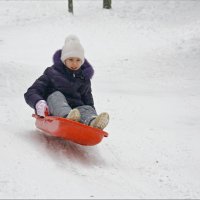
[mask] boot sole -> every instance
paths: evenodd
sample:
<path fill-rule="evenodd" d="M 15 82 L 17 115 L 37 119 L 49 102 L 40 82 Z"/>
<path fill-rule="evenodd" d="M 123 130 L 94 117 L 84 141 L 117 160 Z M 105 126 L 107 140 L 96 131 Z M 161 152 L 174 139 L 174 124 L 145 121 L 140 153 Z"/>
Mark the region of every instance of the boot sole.
<path fill-rule="evenodd" d="M 106 113 L 101 113 L 100 115 L 96 117 L 95 121 L 92 125 L 92 127 L 98 128 L 102 130 L 106 127 L 109 121 L 109 115 Z"/>
<path fill-rule="evenodd" d="M 80 111 L 79 113 L 78 109 L 74 109 L 71 113 L 71 110 L 67 117 L 67 119 L 74 121 L 78 121 L 76 122 L 80 121 Z"/>

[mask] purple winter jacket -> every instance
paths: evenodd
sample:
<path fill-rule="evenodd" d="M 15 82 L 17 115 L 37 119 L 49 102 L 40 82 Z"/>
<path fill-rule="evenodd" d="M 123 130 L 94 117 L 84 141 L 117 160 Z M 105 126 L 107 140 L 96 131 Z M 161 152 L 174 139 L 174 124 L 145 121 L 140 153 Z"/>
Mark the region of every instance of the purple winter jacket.
<path fill-rule="evenodd" d="M 43 74 L 34 82 L 32 86 L 28 88 L 27 92 L 24 95 L 25 100 L 28 105 L 34 109 L 36 104 L 40 100 L 46 100 L 48 96 L 55 91 L 59 91 L 65 95 L 67 101 L 71 108 L 74 108 L 78 106 L 87 105 L 94 107 L 94 103 L 91 88 L 91 82 L 90 80 L 95 72 L 89 62 L 85 58 L 85 60 L 80 69 L 75 71 L 71 70 L 64 65 L 60 59 L 61 54 L 61 50 L 57 50 L 53 56 L 53 60 L 54 64 L 50 67 L 46 68 Z"/>

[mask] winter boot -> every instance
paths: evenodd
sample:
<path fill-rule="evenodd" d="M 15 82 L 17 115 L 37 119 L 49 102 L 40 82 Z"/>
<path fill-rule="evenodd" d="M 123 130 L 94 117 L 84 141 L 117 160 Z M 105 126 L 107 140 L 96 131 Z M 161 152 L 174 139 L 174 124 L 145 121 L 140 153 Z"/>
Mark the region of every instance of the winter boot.
<path fill-rule="evenodd" d="M 109 121 L 109 114 L 105 112 L 102 113 L 94 118 L 90 123 L 90 126 L 96 128 L 103 130 L 107 125 Z"/>
<path fill-rule="evenodd" d="M 67 119 L 73 120 L 74 121 L 78 121 L 76 122 L 80 121 L 80 116 L 81 118 L 80 113 L 78 109 L 72 109 L 67 116 Z"/>

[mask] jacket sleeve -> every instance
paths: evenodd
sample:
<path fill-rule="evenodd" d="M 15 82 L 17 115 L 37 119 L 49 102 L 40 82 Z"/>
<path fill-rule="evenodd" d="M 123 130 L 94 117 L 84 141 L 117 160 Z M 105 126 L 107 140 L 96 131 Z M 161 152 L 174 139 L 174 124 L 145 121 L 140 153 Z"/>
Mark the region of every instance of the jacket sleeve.
<path fill-rule="evenodd" d="M 45 73 L 37 79 L 33 84 L 31 87 L 29 87 L 27 91 L 24 95 L 25 100 L 28 105 L 34 109 L 36 104 L 39 100 L 46 100 L 46 93 L 50 82 L 48 77 L 46 73 Z"/>
<path fill-rule="evenodd" d="M 85 86 L 84 92 L 82 96 L 82 99 L 85 105 L 89 105 L 93 107 L 95 110 L 94 104 L 93 95 L 92 95 L 91 82 L 89 79 L 88 82 Z"/>

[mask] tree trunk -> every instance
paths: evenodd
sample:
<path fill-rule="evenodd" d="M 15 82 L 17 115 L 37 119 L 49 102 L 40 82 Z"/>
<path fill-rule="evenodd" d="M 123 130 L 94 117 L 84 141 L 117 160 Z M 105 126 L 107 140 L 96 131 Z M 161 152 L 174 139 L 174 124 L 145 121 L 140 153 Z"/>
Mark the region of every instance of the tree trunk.
<path fill-rule="evenodd" d="M 103 0 L 103 8 L 107 9 L 111 9 L 111 1 L 113 0 Z"/>
<path fill-rule="evenodd" d="M 73 0 L 68 0 L 68 11 L 73 14 Z"/>

